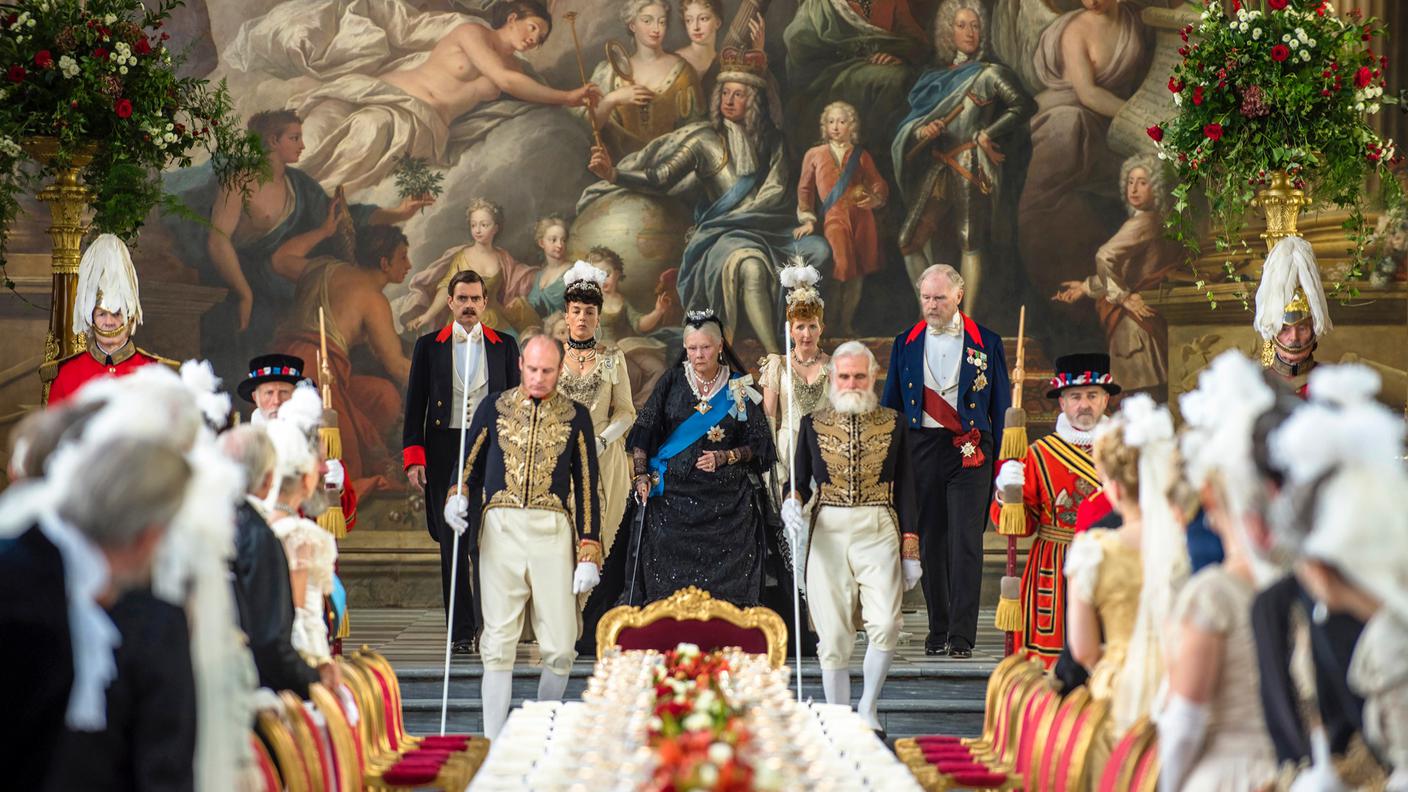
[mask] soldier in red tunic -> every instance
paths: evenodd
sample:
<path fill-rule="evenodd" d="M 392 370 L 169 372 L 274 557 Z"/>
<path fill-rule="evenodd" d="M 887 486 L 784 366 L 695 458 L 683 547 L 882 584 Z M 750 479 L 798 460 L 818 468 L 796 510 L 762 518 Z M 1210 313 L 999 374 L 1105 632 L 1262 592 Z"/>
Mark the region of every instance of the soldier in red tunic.
<path fill-rule="evenodd" d="M 1313 356 L 1319 339 L 1333 329 L 1328 310 L 1327 298 L 1310 243 L 1297 235 L 1280 240 L 1273 248 L 1263 267 L 1262 279 L 1256 295 L 1256 313 L 1254 323 L 1264 341 L 1261 364 L 1288 384 L 1301 398 L 1306 398 L 1309 375 L 1317 363 Z"/>
<path fill-rule="evenodd" d="M 990 516 L 997 522 L 1003 502 L 1020 491 L 1026 514 L 1025 536 L 1035 535 L 1020 584 L 1023 618 L 1021 651 L 1050 667 L 1063 650 L 1065 626 L 1065 580 L 1063 571 L 1066 553 L 1077 524 L 1078 509 L 1101 487 L 1091 455 L 1096 428 L 1104 421 L 1109 398 L 1121 391 L 1110 375 L 1110 357 L 1105 353 L 1065 355 L 1057 359 L 1047 398 L 1057 398 L 1060 410 L 1055 432 L 1032 443 L 1024 459 L 1005 462 L 997 477 L 997 492 Z"/>
<path fill-rule="evenodd" d="M 41 380 L 49 385 L 48 405 L 59 404 L 71 396 L 90 380 L 110 376 L 124 376 L 144 365 L 162 363 L 175 367 L 177 363 L 136 347 L 131 339 L 142 320 L 137 278 L 127 247 L 115 235 L 103 234 L 92 243 L 81 259 L 72 329 L 74 334 L 87 340 L 86 348 L 67 357 L 44 364 L 40 370 Z"/>

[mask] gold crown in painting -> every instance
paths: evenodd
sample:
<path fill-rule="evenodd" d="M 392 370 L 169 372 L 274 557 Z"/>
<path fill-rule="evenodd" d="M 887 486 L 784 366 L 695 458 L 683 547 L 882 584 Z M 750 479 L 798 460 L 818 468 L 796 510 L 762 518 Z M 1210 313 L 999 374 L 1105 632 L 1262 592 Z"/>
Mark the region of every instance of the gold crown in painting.
<path fill-rule="evenodd" d="M 767 56 L 762 50 L 748 50 L 732 47 L 727 47 L 720 54 L 720 71 L 735 73 L 739 72 L 753 75 L 761 78 L 767 74 Z"/>

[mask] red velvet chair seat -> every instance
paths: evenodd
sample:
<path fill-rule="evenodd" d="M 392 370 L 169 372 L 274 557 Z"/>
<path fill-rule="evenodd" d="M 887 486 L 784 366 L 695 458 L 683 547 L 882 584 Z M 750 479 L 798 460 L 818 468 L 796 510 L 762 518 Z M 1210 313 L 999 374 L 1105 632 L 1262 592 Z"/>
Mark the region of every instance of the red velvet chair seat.
<path fill-rule="evenodd" d="M 387 784 L 397 786 L 407 786 L 430 783 L 438 777 L 440 772 L 440 765 L 409 763 L 402 761 L 386 771 L 380 779 Z"/>
<path fill-rule="evenodd" d="M 767 635 L 760 629 L 740 627 L 721 619 L 712 619 L 707 621 L 689 620 L 679 620 L 672 617 L 664 617 L 640 627 L 627 627 L 621 630 L 617 638 L 617 644 L 624 650 L 640 650 L 653 649 L 663 652 L 674 648 L 681 643 L 692 643 L 698 645 L 702 651 L 707 652 L 726 647 L 737 646 L 747 653 L 768 654 Z"/>
<path fill-rule="evenodd" d="M 955 784 L 959 786 L 983 788 L 988 788 L 1000 786 L 1008 780 L 1006 774 L 990 772 L 985 771 L 963 772 L 952 774 L 950 777 Z"/>
<path fill-rule="evenodd" d="M 946 735 L 923 735 L 914 738 L 915 743 L 920 746 L 933 745 L 941 745 L 960 744 L 962 739 L 961 737 Z"/>
<path fill-rule="evenodd" d="M 470 737 L 466 735 L 445 735 L 443 736 L 427 736 L 422 738 L 418 744 L 423 748 L 445 748 L 455 751 L 465 750 L 470 741 Z"/>

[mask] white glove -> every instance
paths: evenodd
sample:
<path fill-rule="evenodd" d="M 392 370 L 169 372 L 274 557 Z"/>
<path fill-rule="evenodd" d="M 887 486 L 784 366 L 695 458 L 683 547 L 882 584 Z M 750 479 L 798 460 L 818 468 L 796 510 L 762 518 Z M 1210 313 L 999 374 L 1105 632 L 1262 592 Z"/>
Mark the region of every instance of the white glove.
<path fill-rule="evenodd" d="M 443 512 L 444 521 L 457 535 L 463 535 L 468 526 L 467 518 L 468 508 L 468 499 L 462 494 L 457 494 L 447 497 Z"/>
<path fill-rule="evenodd" d="M 922 576 L 922 566 L 920 560 L 910 559 L 902 559 L 902 569 L 903 587 L 905 591 L 909 591 L 917 585 Z"/>
<path fill-rule="evenodd" d="M 326 470 L 324 477 L 324 482 L 326 489 L 340 492 L 344 489 L 345 483 L 345 469 L 342 463 L 337 459 L 325 459 Z"/>
<path fill-rule="evenodd" d="M 1025 467 L 1023 462 L 1018 460 L 1008 460 L 1002 464 L 995 481 L 999 501 L 1006 503 L 1003 493 L 1020 492 L 1025 485 Z"/>
<path fill-rule="evenodd" d="M 587 593 L 597 586 L 600 581 L 600 575 L 597 565 L 590 561 L 582 561 L 577 564 L 573 579 L 572 591 L 574 595 Z"/>
<path fill-rule="evenodd" d="M 596 450 L 598 457 L 604 454 L 607 447 L 606 441 L 602 437 L 598 436 L 596 438 Z"/>
<path fill-rule="evenodd" d="M 799 545 L 806 533 L 806 526 L 802 511 L 802 505 L 800 501 L 794 498 L 785 498 L 780 510 L 780 514 L 793 546 Z"/>

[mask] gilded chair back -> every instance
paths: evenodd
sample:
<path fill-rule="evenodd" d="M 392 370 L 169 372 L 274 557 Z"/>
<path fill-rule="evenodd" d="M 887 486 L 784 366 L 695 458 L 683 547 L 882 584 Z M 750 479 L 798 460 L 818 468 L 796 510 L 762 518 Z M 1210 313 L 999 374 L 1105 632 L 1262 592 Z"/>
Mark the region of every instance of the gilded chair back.
<path fill-rule="evenodd" d="M 320 684 L 310 685 L 310 698 L 326 723 L 337 782 L 337 792 L 359 792 L 364 769 L 360 749 L 353 729 L 347 720 L 338 697 Z"/>
<path fill-rule="evenodd" d="M 1156 792 L 1160 768 L 1157 733 L 1155 732 L 1136 764 L 1133 770 L 1129 785 L 1124 788 L 1136 792 Z"/>
<path fill-rule="evenodd" d="M 1034 784 L 1038 762 L 1039 749 L 1057 709 L 1061 699 L 1044 677 L 1040 685 L 1035 686 L 1033 693 L 1024 704 L 1018 730 L 1018 750 L 1013 764 L 1014 772 L 1022 775 L 1028 787 Z"/>
<path fill-rule="evenodd" d="M 301 752 L 291 729 L 284 721 L 280 713 L 270 710 L 264 710 L 257 713 L 256 720 L 256 730 L 270 748 L 287 792 L 321 792 L 320 787 L 315 787 L 307 759 Z"/>
<path fill-rule="evenodd" d="M 251 747 L 259 773 L 262 786 L 261 792 L 282 792 L 284 786 L 279 776 L 277 767 L 267 748 L 257 733 L 252 732 L 249 736 Z"/>
<path fill-rule="evenodd" d="M 1100 775 L 1097 792 L 1117 792 L 1134 789 L 1132 782 L 1137 767 L 1155 738 L 1156 732 L 1154 726 L 1147 716 L 1141 716 L 1130 729 L 1116 744 L 1105 767 Z"/>
<path fill-rule="evenodd" d="M 1050 705 L 1036 736 L 1026 787 L 1029 792 L 1045 792 L 1051 789 L 1055 763 L 1061 741 L 1068 729 L 1072 714 L 1089 700 L 1089 692 L 1085 687 L 1081 687 Z"/>
<path fill-rule="evenodd" d="M 316 728 L 299 698 L 287 690 L 279 694 L 295 742 L 309 772 L 312 788 L 316 792 L 327 792 L 335 789 L 335 775 L 331 758 L 323 748 L 323 744 L 315 732 Z"/>
<path fill-rule="evenodd" d="M 1070 792 L 1087 789 L 1086 778 L 1087 773 L 1098 773 L 1103 768 L 1092 768 L 1089 763 L 1092 742 L 1108 727 L 1106 722 L 1109 712 L 1109 702 L 1105 700 L 1091 700 L 1072 714 L 1067 733 L 1061 745 L 1054 772 L 1054 789 L 1058 792 Z"/>
<path fill-rule="evenodd" d="M 691 586 L 677 591 L 669 597 L 639 608 L 632 606 L 619 606 L 607 612 L 598 623 L 596 636 L 599 658 L 608 648 L 669 650 L 684 640 L 698 645 L 705 651 L 737 645 L 745 651 L 766 655 L 774 668 L 785 665 L 788 639 L 786 624 L 777 613 L 765 607 L 739 608 L 731 603 L 715 599 L 706 591 Z"/>

